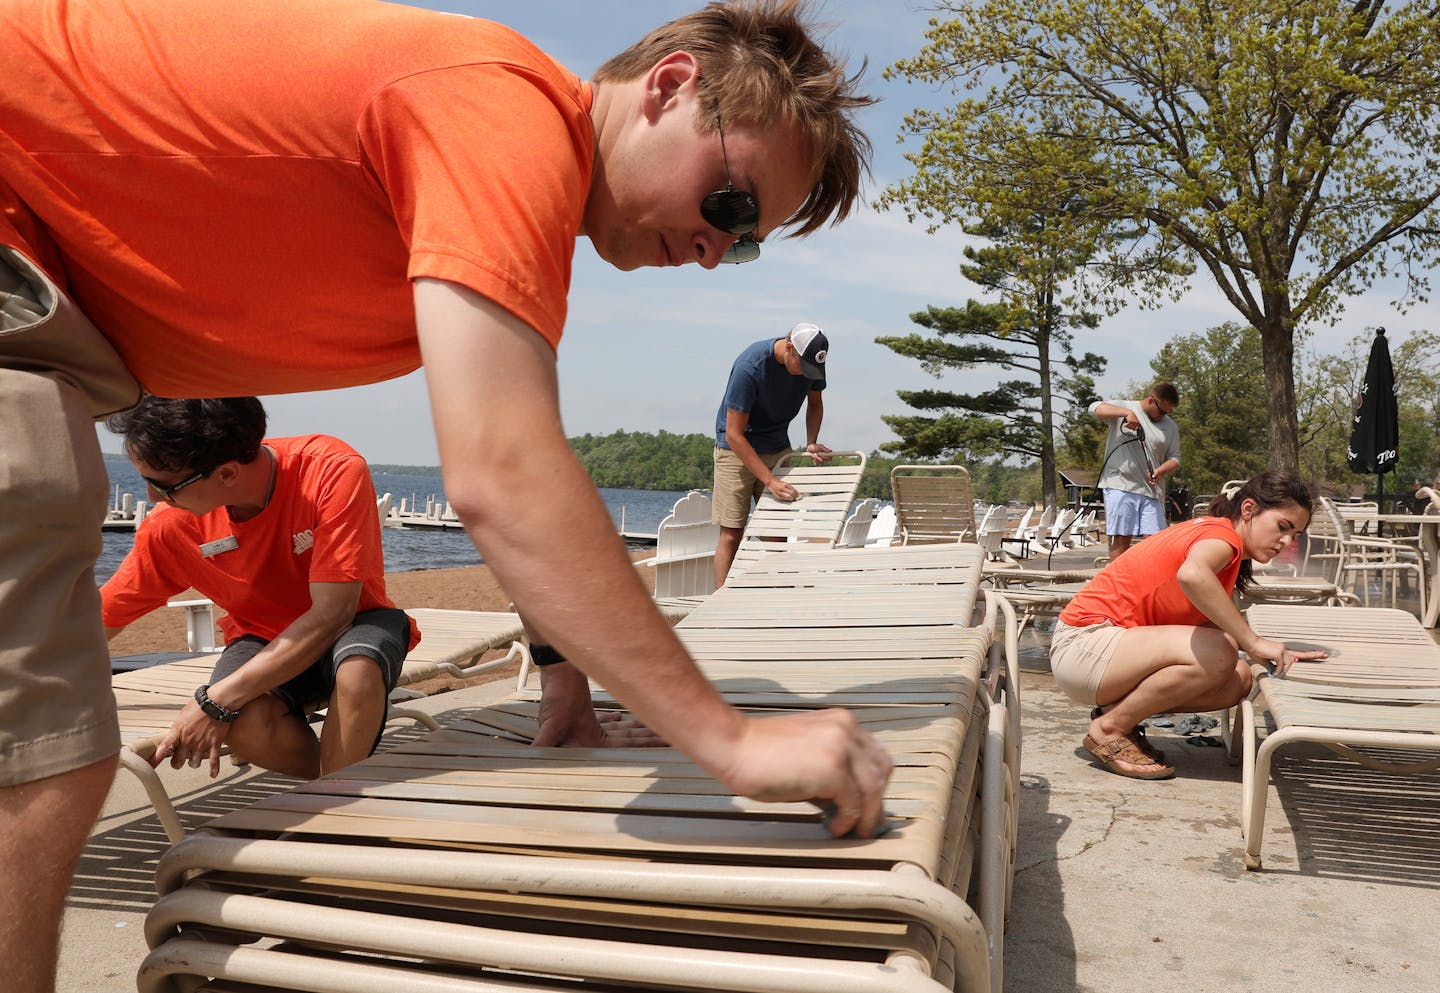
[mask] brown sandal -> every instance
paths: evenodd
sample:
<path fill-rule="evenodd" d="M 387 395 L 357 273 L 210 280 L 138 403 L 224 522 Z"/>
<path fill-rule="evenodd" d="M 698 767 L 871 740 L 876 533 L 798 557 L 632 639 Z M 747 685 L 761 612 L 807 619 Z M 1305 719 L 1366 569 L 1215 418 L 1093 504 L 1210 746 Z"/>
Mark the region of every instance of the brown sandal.
<path fill-rule="evenodd" d="M 1123 777 L 1144 780 L 1159 780 L 1172 778 L 1175 774 L 1174 768 L 1153 761 L 1128 734 L 1118 736 L 1104 743 L 1097 742 L 1087 733 L 1083 740 L 1083 745 L 1105 768 Z M 1136 768 L 1128 769 L 1120 766 L 1121 761 Z"/>
<path fill-rule="evenodd" d="M 1151 759 L 1156 763 L 1164 765 L 1165 753 L 1149 741 L 1145 728 L 1142 724 L 1128 733 L 1132 741 Z M 1089 714 L 1092 721 L 1102 716 L 1103 708 L 1096 705 Z"/>
<path fill-rule="evenodd" d="M 1145 726 L 1138 726 L 1129 733 L 1130 737 L 1143 752 L 1157 763 L 1163 765 L 1165 760 L 1165 753 L 1149 741 L 1146 731 Z"/>

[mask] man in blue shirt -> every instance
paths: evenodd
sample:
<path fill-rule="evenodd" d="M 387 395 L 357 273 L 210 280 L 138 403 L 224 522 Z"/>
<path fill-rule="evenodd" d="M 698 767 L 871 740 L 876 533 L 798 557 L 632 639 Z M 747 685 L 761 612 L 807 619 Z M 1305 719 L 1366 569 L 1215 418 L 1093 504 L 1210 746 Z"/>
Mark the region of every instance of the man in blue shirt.
<path fill-rule="evenodd" d="M 712 521 L 721 528 L 715 556 L 716 587 L 723 585 L 739 546 L 752 504 L 767 490 L 783 502 L 798 499 L 798 490 L 774 476 L 773 469 L 783 456 L 793 453 L 788 440 L 788 426 L 806 403 L 806 451 L 816 464 L 826 461 L 831 450 L 817 441 L 823 417 L 823 397 L 828 340 L 823 330 L 811 323 L 798 323 L 784 338 L 760 340 L 746 348 L 733 364 L 725 394 L 716 417 Z"/>

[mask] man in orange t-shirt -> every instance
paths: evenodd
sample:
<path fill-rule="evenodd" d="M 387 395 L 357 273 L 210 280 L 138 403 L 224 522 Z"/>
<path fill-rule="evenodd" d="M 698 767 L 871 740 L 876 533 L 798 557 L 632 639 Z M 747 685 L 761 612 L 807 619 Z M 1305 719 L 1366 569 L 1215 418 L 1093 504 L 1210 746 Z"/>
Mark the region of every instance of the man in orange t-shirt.
<path fill-rule="evenodd" d="M 0 574 L 23 579 L 0 588 L 8 644 L 0 646 L 0 809 L 25 811 L 0 823 L 0 878 L 26 883 L 0 889 L 0 959 L 28 964 L 8 977 L 17 993 L 46 988 L 64 884 L 112 779 L 120 736 L 105 687 L 106 653 L 92 571 L 107 483 L 89 418 L 134 404 L 141 384 L 155 396 L 225 397 L 336 388 L 396 377 L 423 365 L 447 493 L 477 546 L 536 633 L 569 660 L 543 669 L 540 745 L 603 741 L 585 677 L 605 685 L 641 720 L 740 795 L 832 802 L 831 832 L 870 834 L 879 823 L 891 759 L 848 713 L 836 710 L 753 720 L 732 709 L 700 673 L 639 580 L 593 484 L 567 444 L 559 413 L 555 362 L 577 237 L 617 268 L 754 260 L 770 235 L 810 233 L 850 212 L 870 153 L 853 113 L 869 103 L 846 68 L 813 40 L 800 5 L 760 0 L 713 4 L 656 29 L 582 81 L 512 31 L 485 21 L 370 0 L 5 0 L 0 18 L 0 418 L 9 433 L 0 457 Z M 33 873 L 34 852 L 48 852 L 54 872 Z"/>
<path fill-rule="evenodd" d="M 371 754 L 383 728 L 387 697 L 397 682 L 405 656 L 419 641 L 419 630 L 386 596 L 380 525 L 371 476 L 362 456 L 340 440 L 322 435 L 265 439 L 266 414 L 257 398 L 146 401 L 109 421 L 158 506 L 137 531 L 134 548 L 101 591 L 103 619 L 109 638 L 185 589 L 194 588 L 227 612 L 220 622 L 226 646 L 207 685 L 200 686 L 156 751 L 151 764 L 209 761 L 211 777 L 218 775 L 221 746 L 230 745 L 257 765 L 304 779 L 326 774 Z M 328 707 L 321 738 L 312 733 L 305 715 L 317 707 Z"/>

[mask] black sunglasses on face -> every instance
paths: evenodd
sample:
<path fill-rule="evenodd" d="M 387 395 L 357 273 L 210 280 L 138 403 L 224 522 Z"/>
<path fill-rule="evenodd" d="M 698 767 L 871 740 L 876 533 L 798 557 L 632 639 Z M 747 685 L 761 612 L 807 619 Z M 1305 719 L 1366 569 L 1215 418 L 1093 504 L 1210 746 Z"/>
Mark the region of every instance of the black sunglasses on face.
<path fill-rule="evenodd" d="M 176 494 L 188 487 L 206 478 L 213 473 L 213 469 L 195 473 L 175 484 L 163 484 L 147 476 L 141 476 L 142 480 L 152 489 L 166 499 L 173 502 Z"/>
<path fill-rule="evenodd" d="M 721 262 L 736 264 L 752 261 L 760 256 L 760 246 L 757 240 L 750 236 L 759 225 L 759 203 L 750 192 L 736 189 L 733 184 L 725 145 L 722 119 L 717 111 L 717 124 L 725 167 L 727 183 L 726 189 L 711 193 L 702 199 L 701 212 L 705 221 L 717 229 L 727 233 L 742 236 L 727 249 L 721 258 Z"/>

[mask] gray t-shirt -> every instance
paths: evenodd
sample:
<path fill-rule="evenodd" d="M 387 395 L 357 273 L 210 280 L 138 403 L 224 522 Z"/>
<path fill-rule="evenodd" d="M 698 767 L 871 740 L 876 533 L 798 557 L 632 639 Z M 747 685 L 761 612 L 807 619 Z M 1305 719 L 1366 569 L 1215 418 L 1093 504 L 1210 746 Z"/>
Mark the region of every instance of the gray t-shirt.
<path fill-rule="evenodd" d="M 1097 484 L 1103 489 L 1115 489 L 1163 500 L 1164 495 L 1163 480 L 1160 486 L 1151 486 L 1146 479 L 1146 469 L 1139 443 L 1134 442 L 1132 434 L 1122 432 L 1123 418 L 1109 419 L 1105 450 L 1105 468 Z M 1096 401 L 1088 409 L 1093 416 L 1102 402 L 1133 411 L 1139 420 L 1151 466 L 1157 468 L 1166 461 L 1180 458 L 1179 426 L 1167 415 L 1155 423 L 1145 412 L 1140 401 Z"/>

